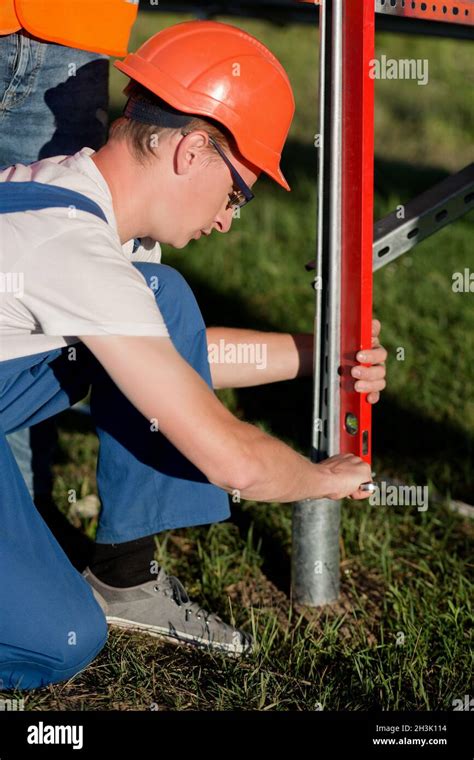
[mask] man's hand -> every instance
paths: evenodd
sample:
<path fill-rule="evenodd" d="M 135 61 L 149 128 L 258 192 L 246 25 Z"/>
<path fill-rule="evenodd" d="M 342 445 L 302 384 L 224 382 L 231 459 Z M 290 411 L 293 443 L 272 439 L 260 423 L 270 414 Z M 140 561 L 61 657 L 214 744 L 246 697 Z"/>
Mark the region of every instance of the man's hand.
<path fill-rule="evenodd" d="M 352 368 L 351 373 L 357 381 L 354 386 L 356 391 L 368 393 L 367 400 L 374 405 L 379 399 L 380 395 L 380 391 L 386 387 L 385 374 L 386 376 L 385 363 L 387 356 L 387 350 L 380 344 L 379 339 L 381 324 L 379 320 L 374 319 L 372 322 L 372 349 L 359 352 L 356 355 L 357 361 L 373 365 L 369 367 L 359 365 Z"/>
<path fill-rule="evenodd" d="M 370 465 L 356 455 L 350 454 L 343 454 L 333 456 L 324 460 L 316 465 L 329 481 L 329 487 L 327 491 L 327 498 L 335 500 L 339 500 L 343 498 L 350 498 L 358 500 L 362 499 L 366 499 L 370 496 L 370 492 L 360 490 L 360 485 L 365 482 L 371 482 L 372 480 Z"/>

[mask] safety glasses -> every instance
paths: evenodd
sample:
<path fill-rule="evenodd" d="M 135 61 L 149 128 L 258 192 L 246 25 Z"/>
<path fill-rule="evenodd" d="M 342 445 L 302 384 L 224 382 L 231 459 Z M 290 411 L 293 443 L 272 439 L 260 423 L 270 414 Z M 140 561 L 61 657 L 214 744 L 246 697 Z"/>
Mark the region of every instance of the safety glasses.
<path fill-rule="evenodd" d="M 216 141 L 209 135 L 209 141 L 218 152 L 228 167 L 230 171 L 237 188 L 232 191 L 229 195 L 229 200 L 226 209 L 233 207 L 241 208 L 255 197 L 253 193 Z M 183 137 L 191 132 L 182 132 Z"/>

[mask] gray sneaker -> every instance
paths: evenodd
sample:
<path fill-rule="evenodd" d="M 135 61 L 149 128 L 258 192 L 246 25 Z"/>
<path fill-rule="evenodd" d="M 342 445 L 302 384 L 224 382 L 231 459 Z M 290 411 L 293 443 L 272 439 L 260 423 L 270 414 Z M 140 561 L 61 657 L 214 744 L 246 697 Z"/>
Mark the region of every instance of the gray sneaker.
<path fill-rule="evenodd" d="M 202 648 L 221 651 L 233 656 L 239 656 L 253 651 L 254 643 L 252 636 L 223 622 L 221 618 L 201 608 L 198 603 L 190 600 L 184 586 L 176 577 L 168 575 L 160 565 L 156 579 L 132 587 L 120 588 L 109 586 L 96 577 L 88 566 L 82 574 L 92 587 L 95 597 L 104 611 L 107 621 L 110 625 L 134 631 L 143 632 L 156 637 L 162 637 L 174 642 L 182 642 Z"/>

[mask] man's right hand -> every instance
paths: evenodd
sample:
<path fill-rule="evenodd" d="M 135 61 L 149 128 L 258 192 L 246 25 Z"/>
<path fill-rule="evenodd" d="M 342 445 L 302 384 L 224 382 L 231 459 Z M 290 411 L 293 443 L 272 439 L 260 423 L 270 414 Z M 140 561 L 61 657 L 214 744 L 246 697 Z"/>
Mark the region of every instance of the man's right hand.
<path fill-rule="evenodd" d="M 370 497 L 370 492 L 360 490 L 359 487 L 362 483 L 372 481 L 371 470 L 370 465 L 360 458 L 352 454 L 342 454 L 328 458 L 317 465 L 328 479 L 329 483 L 327 498 L 337 500 L 349 497 L 353 499 L 364 499 Z"/>

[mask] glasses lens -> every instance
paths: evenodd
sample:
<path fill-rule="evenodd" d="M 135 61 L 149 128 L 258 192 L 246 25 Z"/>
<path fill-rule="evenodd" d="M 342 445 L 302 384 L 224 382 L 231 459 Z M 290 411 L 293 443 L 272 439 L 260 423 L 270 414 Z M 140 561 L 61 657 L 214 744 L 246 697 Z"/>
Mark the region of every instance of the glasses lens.
<path fill-rule="evenodd" d="M 246 204 L 246 198 L 242 191 L 236 190 L 229 194 L 229 199 L 227 207 L 228 208 L 236 206 L 241 207 Z"/>

